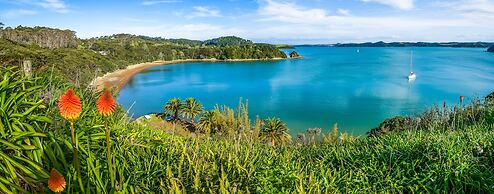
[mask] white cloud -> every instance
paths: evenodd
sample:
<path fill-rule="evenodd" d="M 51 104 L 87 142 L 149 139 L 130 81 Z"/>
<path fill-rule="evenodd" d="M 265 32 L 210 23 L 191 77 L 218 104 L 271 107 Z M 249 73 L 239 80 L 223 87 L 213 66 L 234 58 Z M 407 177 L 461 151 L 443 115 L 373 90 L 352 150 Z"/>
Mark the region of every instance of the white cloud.
<path fill-rule="evenodd" d="M 449 15 L 445 17 L 431 17 L 427 15 L 394 15 L 372 16 L 344 15 L 339 10 L 337 15 L 328 14 L 327 10 L 316 8 L 309 8 L 290 2 L 284 2 L 273 0 L 267 0 L 260 4 L 258 11 L 259 17 L 256 21 L 266 25 L 252 33 L 252 36 L 262 39 L 280 38 L 281 37 L 286 39 L 291 37 L 292 40 L 301 37 L 305 39 L 334 40 L 347 42 L 356 41 L 376 41 L 380 40 L 387 41 L 447 41 L 458 40 L 469 41 L 486 40 L 494 38 L 491 32 L 494 28 L 494 25 L 488 25 L 488 21 L 463 17 L 453 17 Z M 277 25 L 271 25 L 274 21 Z"/>
<path fill-rule="evenodd" d="M 127 26 L 129 25 L 115 27 L 101 26 L 97 27 L 97 31 L 89 29 L 77 30 L 80 37 L 87 38 L 97 36 L 102 36 L 112 34 L 123 33 L 127 33 L 139 35 L 143 35 L 155 37 L 176 38 L 183 38 L 204 40 L 221 36 L 234 35 L 244 34 L 243 30 L 236 28 L 219 25 L 215 25 L 206 23 L 191 23 L 193 24 L 173 25 L 139 25 Z"/>
<path fill-rule="evenodd" d="M 20 17 L 25 16 L 29 16 L 36 15 L 37 13 L 36 11 L 23 9 L 20 9 L 16 10 L 10 10 L 5 12 L 0 15 L 4 18 L 6 18 L 11 19 Z"/>
<path fill-rule="evenodd" d="M 195 12 L 193 12 L 186 17 L 189 18 L 203 17 L 222 17 L 222 16 L 219 10 L 217 9 L 204 6 L 195 6 L 193 7 L 194 11 Z"/>
<path fill-rule="evenodd" d="M 166 37 L 183 37 L 193 39 L 198 39 L 203 40 L 223 36 L 241 34 L 244 32 L 240 29 L 219 25 L 215 25 L 204 23 L 195 24 L 177 25 L 170 28 L 165 28 L 162 30 L 168 32 L 160 32 Z M 174 30 L 168 30 L 172 28 Z"/>
<path fill-rule="evenodd" d="M 435 5 L 440 8 L 445 8 L 449 10 L 455 11 L 455 12 L 465 16 L 469 16 L 476 17 L 480 18 L 481 17 L 485 19 L 485 16 L 490 17 L 494 17 L 494 3 L 493 1 L 485 0 L 463 0 L 461 1 L 454 1 L 436 2 Z"/>
<path fill-rule="evenodd" d="M 231 18 L 223 16 L 230 16 L 231 10 L 223 12 L 218 7 L 197 6 L 187 9 L 178 9 L 179 12 L 172 10 L 166 12 L 172 18 L 183 18 L 181 20 L 168 23 L 164 20 L 159 20 L 154 17 L 142 15 L 136 18 L 131 16 L 114 18 L 107 17 L 89 23 L 83 28 L 69 26 L 78 32 L 78 36 L 87 37 L 106 35 L 117 33 L 126 33 L 173 38 L 207 39 L 220 36 L 235 35 L 259 41 L 286 43 L 321 43 L 383 41 L 492 41 L 494 38 L 492 21 L 494 20 L 494 0 L 437 0 L 433 3 L 420 4 L 420 9 L 414 9 L 408 12 L 398 11 L 378 11 L 390 8 L 380 7 L 365 13 L 360 7 L 342 7 L 335 10 L 329 10 L 319 7 L 311 7 L 293 0 L 257 0 L 260 4 L 255 12 L 240 13 Z M 20 17 L 24 15 L 35 15 L 37 10 L 41 15 L 42 9 L 57 10 L 69 10 L 68 6 L 60 0 L 16 0 L 26 10 L 13 10 L 9 12 L 0 13 L 1 17 Z M 182 2 L 177 0 L 140 0 L 139 2 L 165 3 Z M 186 20 L 186 19 L 205 17 L 204 21 Z M 216 21 L 216 17 L 224 17 L 220 21 Z M 364 7 L 371 7 L 366 5 L 359 4 Z M 47 4 L 42 7 L 40 3 Z M 361 2 L 365 0 L 353 0 Z"/>
<path fill-rule="evenodd" d="M 346 9 L 341 9 L 341 8 L 337 10 L 337 13 L 341 15 L 350 15 L 350 11 Z"/>
<path fill-rule="evenodd" d="M 63 0 L 43 0 L 38 2 L 38 4 L 42 7 L 46 9 L 48 9 L 55 12 L 61 13 L 65 13 L 69 12 L 68 6 L 67 6 Z"/>
<path fill-rule="evenodd" d="M 367 2 L 371 2 L 378 3 L 389 6 L 399 9 L 406 10 L 410 10 L 414 8 L 414 0 L 362 0 L 360 1 Z"/>
<path fill-rule="evenodd" d="M 302 22 L 303 23 L 307 22 L 314 23 L 320 22 L 328 19 L 326 11 L 322 9 L 310 9 L 304 8 L 293 3 L 287 2 L 281 2 L 273 0 L 266 0 L 264 6 L 259 7 L 258 13 L 262 16 L 267 16 L 260 20 L 269 21 L 280 21 L 285 22 L 298 23 Z"/>
<path fill-rule="evenodd" d="M 48 10 L 59 13 L 66 13 L 70 12 L 69 6 L 63 1 L 65 0 L 15 0 L 9 3 L 18 4 L 30 5 L 34 6 L 41 7 Z"/>
<path fill-rule="evenodd" d="M 146 0 L 141 3 L 143 5 L 154 5 L 159 4 L 174 3 L 179 3 L 183 1 L 180 0 Z"/>

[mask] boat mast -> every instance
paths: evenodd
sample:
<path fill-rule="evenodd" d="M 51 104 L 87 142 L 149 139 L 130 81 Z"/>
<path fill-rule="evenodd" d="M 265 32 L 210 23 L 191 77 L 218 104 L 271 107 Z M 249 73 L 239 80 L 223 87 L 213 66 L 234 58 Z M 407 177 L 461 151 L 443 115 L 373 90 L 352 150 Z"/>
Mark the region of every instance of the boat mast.
<path fill-rule="evenodd" d="M 410 72 L 413 72 L 413 51 L 411 51 L 410 60 Z"/>

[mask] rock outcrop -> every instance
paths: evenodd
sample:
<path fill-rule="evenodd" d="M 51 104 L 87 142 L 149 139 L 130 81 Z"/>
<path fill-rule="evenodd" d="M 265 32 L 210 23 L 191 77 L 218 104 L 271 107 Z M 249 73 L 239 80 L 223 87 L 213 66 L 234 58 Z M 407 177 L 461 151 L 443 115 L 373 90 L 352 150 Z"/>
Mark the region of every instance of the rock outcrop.
<path fill-rule="evenodd" d="M 292 51 L 290 54 L 290 58 L 299 58 L 300 56 L 296 51 Z"/>
<path fill-rule="evenodd" d="M 44 27 L 33 27 L 35 28 L 19 26 L 15 28 L 8 27 L 0 30 L 0 37 L 20 44 L 26 45 L 30 45 L 34 44 L 39 46 L 43 48 L 72 48 L 76 47 L 77 43 L 77 38 L 74 31 L 68 30 L 62 30 Z"/>
<path fill-rule="evenodd" d="M 487 49 L 487 52 L 494 52 L 494 45 L 493 45 Z"/>

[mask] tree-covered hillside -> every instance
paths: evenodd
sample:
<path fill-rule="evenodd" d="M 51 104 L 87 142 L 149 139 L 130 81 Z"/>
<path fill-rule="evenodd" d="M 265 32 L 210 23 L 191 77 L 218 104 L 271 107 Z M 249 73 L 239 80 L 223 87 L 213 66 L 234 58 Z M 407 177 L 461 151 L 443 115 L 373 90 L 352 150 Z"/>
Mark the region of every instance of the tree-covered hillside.
<path fill-rule="evenodd" d="M 204 43 L 202 44 L 209 46 L 207 45 L 220 46 L 233 46 L 248 45 L 253 44 L 253 42 L 249 40 L 247 40 L 234 36 L 224 36 L 226 37 L 221 37 L 204 41 Z"/>
<path fill-rule="evenodd" d="M 26 63 L 31 64 L 34 69 L 43 72 L 53 72 L 74 83 L 87 83 L 95 77 L 107 72 L 133 64 L 161 60 L 198 59 L 261 59 L 286 58 L 286 55 L 275 46 L 266 44 L 256 44 L 244 39 L 228 37 L 220 38 L 205 42 L 196 40 L 180 39 L 171 39 L 123 34 L 87 39 L 78 39 L 71 30 L 61 30 L 42 27 L 18 27 L 16 28 L 0 28 L 0 65 L 17 65 Z"/>

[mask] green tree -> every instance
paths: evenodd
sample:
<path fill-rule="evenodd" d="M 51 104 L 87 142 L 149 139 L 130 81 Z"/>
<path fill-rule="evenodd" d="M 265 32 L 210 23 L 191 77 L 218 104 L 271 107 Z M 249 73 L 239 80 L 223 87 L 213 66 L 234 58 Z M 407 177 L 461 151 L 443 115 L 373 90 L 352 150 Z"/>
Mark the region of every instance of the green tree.
<path fill-rule="evenodd" d="M 195 119 L 204 109 L 203 110 L 203 105 L 198 102 L 195 98 L 190 97 L 186 99 L 182 107 L 182 112 L 184 117 L 189 119 L 193 124 L 195 123 Z"/>
<path fill-rule="evenodd" d="M 180 112 L 183 108 L 183 105 L 180 99 L 178 98 L 172 98 L 165 104 L 164 108 L 164 112 L 168 114 L 173 115 L 173 120 L 176 121 L 180 118 L 178 118 Z"/>
<path fill-rule="evenodd" d="M 207 111 L 202 115 L 197 127 L 203 132 L 206 133 L 215 133 L 221 130 L 224 119 L 222 115 L 219 110 L 217 108 L 213 109 L 215 110 Z"/>
<path fill-rule="evenodd" d="M 287 133 L 288 129 L 285 123 L 283 122 L 278 118 L 270 118 L 266 119 L 263 127 L 260 134 L 261 139 L 266 142 L 270 142 L 273 146 L 277 144 L 282 144 L 287 143 L 291 141 L 291 136 Z"/>

